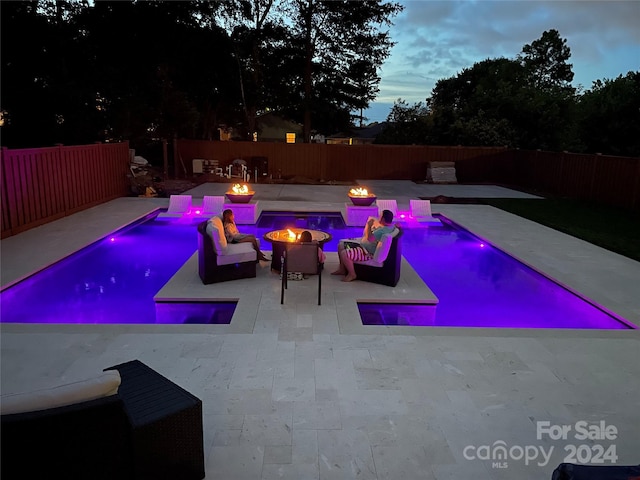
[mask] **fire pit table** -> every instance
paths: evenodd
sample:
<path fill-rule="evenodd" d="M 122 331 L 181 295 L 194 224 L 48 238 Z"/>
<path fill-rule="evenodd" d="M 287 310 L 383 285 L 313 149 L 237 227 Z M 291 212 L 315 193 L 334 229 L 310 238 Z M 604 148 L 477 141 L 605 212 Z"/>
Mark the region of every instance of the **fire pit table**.
<path fill-rule="evenodd" d="M 312 236 L 312 240 L 318 242 L 320 248 L 332 238 L 331 234 L 319 230 L 315 230 L 300 228 L 291 228 L 287 229 L 275 230 L 266 233 L 263 238 L 272 244 L 272 258 L 271 269 L 276 272 L 280 272 L 281 264 L 281 259 L 287 243 L 293 243 L 297 242 L 301 233 L 306 230 L 310 232 Z"/>

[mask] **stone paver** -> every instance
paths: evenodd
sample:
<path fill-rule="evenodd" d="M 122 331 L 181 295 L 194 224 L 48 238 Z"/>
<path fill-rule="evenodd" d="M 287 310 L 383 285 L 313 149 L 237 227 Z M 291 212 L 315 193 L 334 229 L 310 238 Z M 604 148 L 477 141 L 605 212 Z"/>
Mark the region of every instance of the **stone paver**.
<path fill-rule="evenodd" d="M 93 376 L 105 367 L 138 358 L 202 399 L 207 479 L 462 479 L 549 479 L 554 468 L 566 458 L 568 445 L 615 445 L 619 464 L 638 464 L 640 449 L 638 399 L 640 395 L 640 331 L 529 330 L 396 328 L 374 330 L 358 329 L 352 311 L 341 308 L 349 301 L 336 293 L 335 300 L 319 306 L 299 302 L 290 293 L 284 306 L 264 298 L 246 309 L 239 330 L 229 326 L 8 325 L 1 325 L 1 385 L 3 393 L 30 390 Z M 640 324 L 640 264 L 485 205 L 436 205 L 432 208 L 610 310 Z M 136 199 L 121 199 L 2 241 L 2 284 L 6 285 L 159 206 L 168 204 L 165 198 L 139 204 Z M 347 187 L 257 185 L 256 196 L 267 209 L 292 205 L 309 211 L 343 205 Z M 423 196 L 520 196 L 524 194 L 493 186 L 419 185 L 410 182 L 362 181 L 381 196 L 398 199 L 399 208 L 408 208 L 408 199 Z M 530 446 L 552 452 L 548 461 L 509 458 L 500 466 L 482 459 L 480 447 L 487 449 L 499 444 L 509 448 Z M 589 442 L 574 438 L 576 424 L 579 420 L 616 426 L 619 434 L 615 440 Z M 567 440 L 537 439 L 537 421 L 573 427 Z M 225 184 L 204 184 L 191 191 L 195 196 L 224 194 Z M 41 249 L 43 239 L 50 240 L 48 249 Z"/>

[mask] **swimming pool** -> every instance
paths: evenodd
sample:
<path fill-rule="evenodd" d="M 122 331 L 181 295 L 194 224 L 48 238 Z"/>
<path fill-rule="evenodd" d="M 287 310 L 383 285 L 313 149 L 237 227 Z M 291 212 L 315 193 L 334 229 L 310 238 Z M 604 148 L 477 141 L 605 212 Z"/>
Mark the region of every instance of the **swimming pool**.
<path fill-rule="evenodd" d="M 437 326 L 625 329 L 629 326 L 455 225 L 445 222 L 440 226 L 406 228 L 403 237 L 403 255 L 440 300 L 434 315 L 423 315 L 413 307 L 375 305 L 377 322 L 398 325 L 409 324 Z M 194 223 L 157 221 L 151 216 L 145 220 L 124 228 L 0 293 L 3 323 L 76 323 L 149 324 L 160 322 L 153 297 L 198 248 Z M 242 230 L 260 237 L 269 230 L 291 226 L 324 230 L 332 233 L 334 239 L 324 247 L 328 251 L 336 251 L 339 238 L 360 236 L 362 227 L 346 227 L 339 213 L 301 213 L 263 212 L 256 226 L 243 226 Z M 207 305 L 211 310 L 202 315 L 186 313 L 175 305 L 162 314 L 162 323 L 229 323 L 233 309 L 233 304 Z M 412 308 L 412 314 L 402 314 L 404 308 Z"/>

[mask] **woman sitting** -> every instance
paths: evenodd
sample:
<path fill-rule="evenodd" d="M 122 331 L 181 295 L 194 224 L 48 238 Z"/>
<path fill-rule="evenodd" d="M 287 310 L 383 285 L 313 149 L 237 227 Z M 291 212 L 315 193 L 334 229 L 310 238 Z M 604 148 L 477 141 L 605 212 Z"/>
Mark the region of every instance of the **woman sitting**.
<path fill-rule="evenodd" d="M 244 234 L 240 233 L 235 222 L 233 211 L 230 209 L 224 209 L 222 220 L 226 239 L 228 243 L 246 243 L 250 242 L 253 243 L 253 247 L 257 254 L 258 261 L 266 261 L 270 260 L 261 252 L 257 238 L 252 234 Z"/>

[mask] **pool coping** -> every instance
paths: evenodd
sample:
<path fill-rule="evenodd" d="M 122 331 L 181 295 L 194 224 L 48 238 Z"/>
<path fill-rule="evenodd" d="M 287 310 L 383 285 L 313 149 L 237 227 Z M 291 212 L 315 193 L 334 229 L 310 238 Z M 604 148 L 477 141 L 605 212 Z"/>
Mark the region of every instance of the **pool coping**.
<path fill-rule="evenodd" d="M 371 333 L 366 330 L 369 326 L 362 325 L 358 308 L 358 302 L 400 303 L 427 304 L 437 305 L 439 299 L 416 272 L 406 259 L 402 256 L 401 278 L 396 288 L 364 282 L 342 282 L 340 277 L 329 274 L 338 268 L 337 252 L 327 252 L 322 283 L 322 306 L 314 305 L 317 292 L 317 282 L 313 279 L 290 283 L 290 287 L 285 294 L 285 306 L 294 304 L 291 299 L 292 295 L 320 311 L 324 307 L 335 308 L 341 334 L 356 334 Z M 154 296 L 154 302 L 165 302 L 238 301 L 231 323 L 225 326 L 229 333 L 253 333 L 256 318 L 260 309 L 276 309 L 280 307 L 280 281 L 278 275 L 272 273 L 269 267 L 270 262 L 262 262 L 258 264 L 256 278 L 242 279 L 205 285 L 201 281 L 197 272 L 197 251 L 183 265 Z"/>

